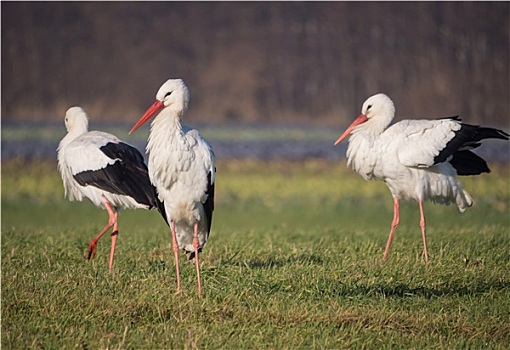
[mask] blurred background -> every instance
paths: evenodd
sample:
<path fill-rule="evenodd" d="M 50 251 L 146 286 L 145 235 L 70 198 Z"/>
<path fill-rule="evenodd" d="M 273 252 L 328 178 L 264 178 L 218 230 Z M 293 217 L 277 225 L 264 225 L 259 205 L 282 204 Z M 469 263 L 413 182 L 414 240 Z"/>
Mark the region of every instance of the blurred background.
<path fill-rule="evenodd" d="M 344 157 L 345 144 L 333 149 L 331 145 L 343 128 L 359 114 L 363 101 L 372 94 L 384 91 L 395 101 L 398 118 L 431 118 L 460 115 L 465 122 L 509 129 L 509 2 L 1 2 L 2 29 L 2 156 L 54 156 L 57 142 L 65 133 L 62 121 L 68 107 L 79 104 L 89 113 L 92 129 L 111 131 L 144 149 L 148 128 L 131 139 L 127 138 L 127 131 L 153 101 L 160 85 L 168 78 L 183 78 L 191 90 L 191 100 L 185 123 L 199 127 L 214 146 L 219 157 Z M 16 140 L 31 138 L 36 147 L 24 150 Z M 302 142 L 301 147 L 288 147 L 289 141 Z M 508 147 L 503 147 L 502 159 L 508 159 Z"/>

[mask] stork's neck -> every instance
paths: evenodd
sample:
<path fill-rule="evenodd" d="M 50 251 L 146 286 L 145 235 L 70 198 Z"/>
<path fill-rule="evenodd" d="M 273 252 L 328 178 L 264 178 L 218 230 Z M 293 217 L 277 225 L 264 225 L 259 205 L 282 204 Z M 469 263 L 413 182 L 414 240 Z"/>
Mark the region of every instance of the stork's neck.
<path fill-rule="evenodd" d="M 181 112 L 169 109 L 163 109 L 157 117 L 153 121 L 151 124 L 151 128 L 147 146 L 147 151 L 151 153 L 162 147 L 170 151 L 169 145 L 174 145 L 183 144 L 185 141 L 182 126 L 180 122 Z"/>
<path fill-rule="evenodd" d="M 62 149 L 73 141 L 78 137 L 88 132 L 88 126 L 84 125 L 77 125 L 70 130 L 69 130 L 67 134 L 61 141 L 58 149 Z"/>
<path fill-rule="evenodd" d="M 373 135 L 375 137 L 383 133 L 387 128 L 390 124 L 394 116 L 389 114 L 387 115 L 378 115 L 369 119 L 368 121 L 360 125 L 355 128 L 353 133 L 361 132 L 367 134 Z"/>

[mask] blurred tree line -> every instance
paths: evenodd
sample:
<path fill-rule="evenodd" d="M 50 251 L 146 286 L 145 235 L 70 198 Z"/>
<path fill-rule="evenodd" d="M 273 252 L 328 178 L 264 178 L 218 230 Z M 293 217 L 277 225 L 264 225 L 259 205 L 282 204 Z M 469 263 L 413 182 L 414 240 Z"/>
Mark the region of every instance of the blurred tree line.
<path fill-rule="evenodd" d="M 399 118 L 430 118 L 458 114 L 470 123 L 508 124 L 509 114 L 509 2 L 1 2 L 2 26 L 2 119 L 7 120 L 61 120 L 66 109 L 73 105 L 83 105 L 93 119 L 135 121 L 153 101 L 158 88 L 169 77 L 182 77 L 191 90 L 191 102 L 188 115 L 194 122 L 289 122 L 337 125 L 351 120 L 358 115 L 363 101 L 374 93 L 385 92 L 395 101 Z"/>

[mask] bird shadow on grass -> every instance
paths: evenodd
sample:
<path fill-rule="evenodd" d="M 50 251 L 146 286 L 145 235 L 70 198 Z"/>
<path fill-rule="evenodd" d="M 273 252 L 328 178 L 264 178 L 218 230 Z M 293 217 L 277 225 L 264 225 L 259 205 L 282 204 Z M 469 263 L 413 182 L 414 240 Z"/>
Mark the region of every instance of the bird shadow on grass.
<path fill-rule="evenodd" d="M 282 267 L 288 265 L 296 264 L 305 265 L 323 265 L 324 261 L 320 255 L 316 254 L 299 254 L 301 255 L 283 256 L 273 255 L 269 256 L 259 257 L 254 258 L 247 261 L 243 261 L 235 259 L 235 256 L 231 257 L 227 260 L 221 263 L 225 265 L 229 265 L 244 266 L 251 269 L 261 269 L 278 267 Z"/>
<path fill-rule="evenodd" d="M 485 281 L 487 280 L 471 281 L 466 285 L 460 281 L 451 281 L 442 285 L 430 286 L 416 286 L 415 281 L 411 284 L 399 282 L 376 282 L 372 284 L 366 284 L 352 281 L 344 282 L 338 279 L 314 281 L 314 286 L 308 290 L 316 290 L 321 296 L 348 297 L 364 297 L 369 296 L 377 298 L 412 298 L 417 297 L 429 299 L 434 297 L 455 296 L 459 297 L 466 296 L 475 296 L 487 293 L 493 291 L 501 291 L 510 289 L 510 281 L 505 280 Z M 222 262 L 223 265 L 227 265 L 244 266 L 251 269 L 266 269 L 277 268 L 290 265 L 320 266 L 327 263 L 327 258 L 315 253 L 304 253 L 302 254 L 287 256 L 275 254 L 267 256 L 256 257 L 246 261 L 241 261 L 236 258 L 237 254 Z"/>
<path fill-rule="evenodd" d="M 425 286 L 413 287 L 403 283 L 395 284 L 383 283 L 379 283 L 371 285 L 349 284 L 345 284 L 334 281 L 332 287 L 323 289 L 319 293 L 323 295 L 327 295 L 343 297 L 348 297 L 371 296 L 381 298 L 409 298 L 420 297 L 428 299 L 435 297 L 454 296 L 462 297 L 463 296 L 474 296 L 486 293 L 490 291 L 501 291 L 510 288 L 510 282 L 506 281 L 498 281 L 490 282 L 482 281 L 469 285 L 451 285 L 435 287 L 429 287 Z"/>

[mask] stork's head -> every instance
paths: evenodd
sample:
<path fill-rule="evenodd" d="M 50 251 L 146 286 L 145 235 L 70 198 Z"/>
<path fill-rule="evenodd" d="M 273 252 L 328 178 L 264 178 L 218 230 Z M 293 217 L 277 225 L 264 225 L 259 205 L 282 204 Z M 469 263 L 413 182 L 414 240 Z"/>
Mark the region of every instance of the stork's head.
<path fill-rule="evenodd" d="M 354 129 L 359 125 L 371 120 L 378 120 L 384 129 L 391 121 L 395 114 L 395 109 L 393 101 L 386 95 L 382 93 L 379 93 L 368 98 L 363 104 L 361 113 L 346 130 L 336 141 L 335 145 L 339 143 L 348 136 L 349 136 Z"/>
<path fill-rule="evenodd" d="M 85 111 L 81 107 L 75 106 L 70 108 L 66 111 L 65 118 L 65 123 L 66 129 L 68 133 L 84 133 L 88 131 L 88 117 Z"/>
<path fill-rule="evenodd" d="M 368 98 L 363 104 L 361 113 L 366 116 L 368 120 L 369 120 L 375 117 L 386 117 L 391 116 L 392 119 L 395 113 L 395 109 L 393 101 L 386 95 L 382 93 L 379 93 Z"/>
<path fill-rule="evenodd" d="M 169 79 L 161 86 L 156 95 L 156 100 L 147 110 L 130 131 L 129 134 L 133 132 L 161 110 L 166 109 L 175 113 L 172 113 L 175 117 L 180 118 L 185 112 L 187 110 L 190 96 L 189 90 L 182 79 Z"/>

